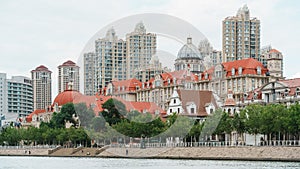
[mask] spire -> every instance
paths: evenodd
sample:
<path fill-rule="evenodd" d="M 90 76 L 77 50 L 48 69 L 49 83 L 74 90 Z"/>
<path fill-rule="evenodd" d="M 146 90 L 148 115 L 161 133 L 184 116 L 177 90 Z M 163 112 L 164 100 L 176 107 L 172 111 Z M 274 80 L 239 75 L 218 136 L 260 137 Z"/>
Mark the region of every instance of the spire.
<path fill-rule="evenodd" d="M 138 24 L 137 22 L 134 32 L 139 33 L 146 33 L 146 30 L 144 25 L 142 21 L 141 20 Z"/>
<path fill-rule="evenodd" d="M 250 18 L 250 14 L 249 9 L 246 3 L 243 7 L 239 8 L 239 9 L 236 16 L 239 17 L 241 17 L 245 19 L 245 20 L 249 20 Z"/>
<path fill-rule="evenodd" d="M 108 30 L 106 34 L 106 39 L 110 40 L 108 41 L 113 41 L 117 39 L 116 33 L 113 27 L 112 27 L 109 29 Z"/>
<path fill-rule="evenodd" d="M 192 44 L 192 37 L 188 37 L 187 40 L 187 44 Z"/>

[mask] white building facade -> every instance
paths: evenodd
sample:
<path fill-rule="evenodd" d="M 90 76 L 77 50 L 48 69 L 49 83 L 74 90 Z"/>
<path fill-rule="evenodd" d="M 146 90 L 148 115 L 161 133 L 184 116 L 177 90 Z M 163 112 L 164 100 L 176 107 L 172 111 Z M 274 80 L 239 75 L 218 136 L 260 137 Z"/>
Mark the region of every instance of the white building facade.
<path fill-rule="evenodd" d="M 8 113 L 16 113 L 20 116 L 25 116 L 29 114 L 33 111 L 33 92 L 32 81 L 30 78 L 22 76 L 12 76 L 12 78 L 7 80 L 7 95 Z"/>

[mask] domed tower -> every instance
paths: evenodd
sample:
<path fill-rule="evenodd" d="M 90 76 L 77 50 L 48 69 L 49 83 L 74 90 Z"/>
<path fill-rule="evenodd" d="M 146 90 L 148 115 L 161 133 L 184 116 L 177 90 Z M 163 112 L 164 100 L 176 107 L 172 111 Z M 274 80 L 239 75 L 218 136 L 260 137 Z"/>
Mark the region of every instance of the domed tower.
<path fill-rule="evenodd" d="M 175 61 L 175 69 L 176 71 L 189 69 L 192 73 L 198 74 L 204 71 L 205 69 L 205 67 L 203 63 L 203 57 L 200 53 L 196 46 L 192 43 L 192 38 L 190 37 L 187 38 L 187 43 L 180 49 L 178 53 L 177 58 Z"/>

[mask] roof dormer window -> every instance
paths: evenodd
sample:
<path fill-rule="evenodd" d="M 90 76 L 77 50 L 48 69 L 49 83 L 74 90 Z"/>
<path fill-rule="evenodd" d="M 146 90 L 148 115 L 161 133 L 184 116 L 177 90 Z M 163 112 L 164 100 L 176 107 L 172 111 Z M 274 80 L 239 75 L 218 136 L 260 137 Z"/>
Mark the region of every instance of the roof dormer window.
<path fill-rule="evenodd" d="M 160 87 L 160 80 L 156 80 L 155 83 L 155 87 Z"/>
<path fill-rule="evenodd" d="M 300 90 L 299 86 L 296 90 L 295 94 L 296 96 L 300 96 Z"/>
<path fill-rule="evenodd" d="M 207 81 L 208 77 L 208 73 L 205 73 L 205 78 Z"/>
<path fill-rule="evenodd" d="M 242 75 L 242 67 L 239 67 L 238 70 L 238 74 L 241 75 Z"/>
<path fill-rule="evenodd" d="M 233 77 L 235 74 L 235 68 L 232 68 L 231 73 Z"/>
<path fill-rule="evenodd" d="M 260 75 L 261 75 L 261 67 L 258 66 L 257 69 L 257 74 Z"/>

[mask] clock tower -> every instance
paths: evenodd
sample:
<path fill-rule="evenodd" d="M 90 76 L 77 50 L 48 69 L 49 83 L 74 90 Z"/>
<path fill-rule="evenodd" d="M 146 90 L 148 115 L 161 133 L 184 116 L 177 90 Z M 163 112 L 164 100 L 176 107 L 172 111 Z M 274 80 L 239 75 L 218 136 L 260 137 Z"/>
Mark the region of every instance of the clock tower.
<path fill-rule="evenodd" d="M 269 74 L 272 80 L 276 80 L 283 79 L 283 57 L 282 53 L 275 49 L 271 49 L 267 54 L 267 67 L 269 71 Z"/>

